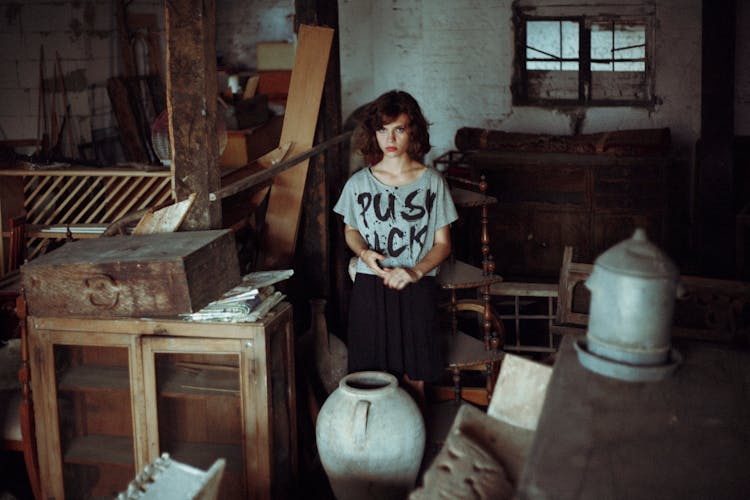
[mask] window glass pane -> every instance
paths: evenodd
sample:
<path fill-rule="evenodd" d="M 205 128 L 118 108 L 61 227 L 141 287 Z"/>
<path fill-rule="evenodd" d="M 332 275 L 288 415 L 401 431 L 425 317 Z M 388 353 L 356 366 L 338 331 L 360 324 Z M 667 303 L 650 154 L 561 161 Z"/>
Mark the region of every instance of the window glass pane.
<path fill-rule="evenodd" d="M 614 64 L 614 71 L 624 71 L 641 72 L 645 72 L 645 63 L 638 61 L 623 61 L 619 62 L 615 61 Z"/>
<path fill-rule="evenodd" d="M 596 60 L 606 60 L 608 61 L 612 59 L 612 36 L 611 25 L 598 23 L 591 26 L 591 55 L 592 63 Z M 593 63 L 592 65 L 592 70 L 594 70 Z"/>
<path fill-rule="evenodd" d="M 527 49 L 526 53 L 527 63 L 527 69 L 552 70 L 578 70 L 578 62 L 561 62 L 560 58 L 577 60 L 579 56 L 579 27 L 577 22 L 569 21 L 527 21 Z"/>
<path fill-rule="evenodd" d="M 527 58 L 540 59 L 553 59 L 561 55 L 560 33 L 559 30 L 560 23 L 557 21 L 529 21 L 527 24 Z"/>
<path fill-rule="evenodd" d="M 592 23 L 591 28 L 591 56 L 592 62 L 591 71 L 645 71 L 645 53 L 646 33 L 644 24 L 602 23 Z M 635 59 L 637 61 L 622 61 Z"/>
<path fill-rule="evenodd" d="M 561 64 L 557 61 L 527 61 L 527 70 L 559 70 Z"/>
<path fill-rule="evenodd" d="M 612 71 L 613 67 L 611 62 L 604 63 L 598 62 L 592 62 L 591 65 L 591 71 Z"/>
<path fill-rule="evenodd" d="M 568 59 L 579 59 L 579 25 L 577 22 L 567 21 L 561 21 L 562 33 L 562 50 L 563 48 L 562 57 Z"/>
<path fill-rule="evenodd" d="M 645 26 L 641 25 L 637 25 L 617 24 L 614 31 L 615 59 L 641 59 L 645 57 L 645 45 L 646 41 L 645 34 Z"/>

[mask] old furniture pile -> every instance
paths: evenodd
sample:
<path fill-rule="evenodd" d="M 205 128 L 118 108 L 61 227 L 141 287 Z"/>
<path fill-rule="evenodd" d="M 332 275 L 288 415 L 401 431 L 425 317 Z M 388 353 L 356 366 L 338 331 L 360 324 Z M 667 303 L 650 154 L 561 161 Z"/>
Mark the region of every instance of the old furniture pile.
<path fill-rule="evenodd" d="M 28 324 L 42 497 L 51 498 L 113 497 L 126 488 L 137 472 L 166 452 L 181 462 L 205 471 L 219 458 L 227 463 L 220 489 L 220 498 L 269 498 L 284 494 L 296 469 L 296 432 L 292 308 L 283 302 L 261 321 L 249 323 L 184 321 L 179 315 L 198 311 L 241 282 L 234 235 L 230 230 L 202 231 L 121 236 L 71 242 L 26 264 L 21 271 L 29 309 Z"/>

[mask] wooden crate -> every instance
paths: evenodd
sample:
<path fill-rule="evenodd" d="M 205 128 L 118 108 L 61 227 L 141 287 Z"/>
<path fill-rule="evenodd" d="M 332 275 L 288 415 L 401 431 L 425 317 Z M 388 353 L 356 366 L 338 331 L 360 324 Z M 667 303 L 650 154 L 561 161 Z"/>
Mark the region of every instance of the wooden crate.
<path fill-rule="evenodd" d="M 67 244 L 22 266 L 22 280 L 30 312 L 36 315 L 74 315 L 114 317 L 167 316 L 197 311 L 241 281 L 234 234 L 229 230 L 202 231 L 124 236 L 82 240 Z"/>

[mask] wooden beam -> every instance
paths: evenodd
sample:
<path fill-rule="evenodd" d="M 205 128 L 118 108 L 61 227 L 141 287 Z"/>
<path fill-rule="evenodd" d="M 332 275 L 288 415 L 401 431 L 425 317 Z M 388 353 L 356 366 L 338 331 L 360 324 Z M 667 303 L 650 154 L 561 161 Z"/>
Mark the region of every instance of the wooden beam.
<path fill-rule="evenodd" d="M 218 190 L 220 185 L 218 135 L 216 131 L 217 93 L 215 35 L 215 0 L 171 0 L 166 3 L 167 73 L 167 107 L 169 115 L 169 130 L 172 160 L 173 188 L 176 200 L 183 200 L 192 193 L 196 194 L 195 202 L 182 227 L 188 230 L 213 229 L 221 227 L 221 204 L 209 202 L 209 194 Z"/>
<path fill-rule="evenodd" d="M 337 144 L 344 141 L 349 140 L 353 132 L 349 131 L 339 135 L 298 154 L 270 168 L 252 174 L 222 188 L 216 192 L 209 194 L 211 201 L 219 200 L 233 195 L 266 181 L 299 164 Z"/>
<path fill-rule="evenodd" d="M 729 277 L 733 275 L 734 251 L 735 208 L 733 204 L 734 161 L 733 157 L 734 115 L 734 85 L 735 23 L 726 20 L 734 19 L 737 13 L 735 0 L 729 0 L 717 3 L 703 0 L 702 23 L 701 136 L 696 147 L 695 220 L 693 242 L 701 263 L 701 272 L 718 277 Z M 715 57 L 722 53 L 724 57 Z"/>

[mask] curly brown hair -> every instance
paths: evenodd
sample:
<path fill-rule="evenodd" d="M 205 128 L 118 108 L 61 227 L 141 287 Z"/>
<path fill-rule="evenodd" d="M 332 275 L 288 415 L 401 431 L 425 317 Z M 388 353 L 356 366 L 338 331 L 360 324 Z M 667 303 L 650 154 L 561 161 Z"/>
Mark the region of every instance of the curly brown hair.
<path fill-rule="evenodd" d="M 411 159 L 422 162 L 425 155 L 431 148 L 429 134 L 429 125 L 425 118 L 417 101 L 408 92 L 393 90 L 383 94 L 367 106 L 356 140 L 356 145 L 365 158 L 368 165 L 374 165 L 382 159 L 383 155 L 376 138 L 376 132 L 384 125 L 393 121 L 402 113 L 407 115 L 409 119 L 409 146 L 407 151 Z"/>

